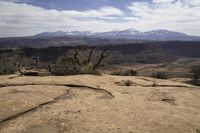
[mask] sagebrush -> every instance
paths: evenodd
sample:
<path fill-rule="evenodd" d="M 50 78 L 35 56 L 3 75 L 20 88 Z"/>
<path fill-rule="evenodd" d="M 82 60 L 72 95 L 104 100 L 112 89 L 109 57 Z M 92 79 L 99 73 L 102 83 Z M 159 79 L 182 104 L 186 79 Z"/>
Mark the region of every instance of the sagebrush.
<path fill-rule="evenodd" d="M 200 65 L 193 65 L 192 67 L 191 65 L 192 77 L 193 84 L 198 85 L 200 84 L 199 82 L 200 76 Z"/>
<path fill-rule="evenodd" d="M 161 71 L 156 71 L 158 72 L 153 72 L 151 76 L 154 78 L 163 79 L 167 79 L 168 77 L 168 76 L 167 72 Z"/>
<path fill-rule="evenodd" d="M 130 69 L 126 70 L 122 70 L 118 71 L 112 73 L 112 75 L 125 76 L 136 76 L 137 75 L 137 71 Z"/>
<path fill-rule="evenodd" d="M 91 74 L 100 75 L 100 73 L 97 69 L 105 57 L 106 57 L 104 53 L 102 52 L 100 56 L 95 60 L 97 60 L 96 63 L 91 63 L 90 61 L 92 57 L 92 54 L 94 49 L 91 49 L 90 54 L 89 52 L 88 58 L 84 60 L 80 60 L 79 55 L 79 53 L 77 49 L 76 50 L 75 48 L 73 57 L 66 56 L 61 56 L 53 66 L 52 64 L 49 68 L 49 71 L 54 75 L 58 75 L 56 76 L 63 75 L 68 75 L 85 74 Z"/>

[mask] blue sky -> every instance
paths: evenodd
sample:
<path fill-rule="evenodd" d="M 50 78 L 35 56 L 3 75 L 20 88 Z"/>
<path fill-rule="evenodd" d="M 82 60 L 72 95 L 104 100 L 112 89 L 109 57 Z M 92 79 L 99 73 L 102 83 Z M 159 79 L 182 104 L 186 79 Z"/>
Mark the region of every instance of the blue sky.
<path fill-rule="evenodd" d="M 83 10 L 97 8 L 104 6 L 111 6 L 119 8 L 122 10 L 126 9 L 126 6 L 130 3 L 139 1 L 140 2 L 145 1 L 147 2 L 151 0 L 11 0 L 9 1 L 14 1 L 18 3 L 28 3 L 32 5 L 39 6 L 48 9 L 66 10 Z"/>
<path fill-rule="evenodd" d="M 165 29 L 174 31 L 183 32 L 192 35 L 200 35 L 200 0 L 0 0 L 0 37 L 19 36 L 27 36 L 36 34 L 41 32 L 50 31 L 56 31 L 60 30 L 64 31 L 71 30 L 90 31 L 99 32 L 114 30 L 121 30 L 126 29 L 133 28 L 140 31 L 146 31 L 160 29 Z"/>

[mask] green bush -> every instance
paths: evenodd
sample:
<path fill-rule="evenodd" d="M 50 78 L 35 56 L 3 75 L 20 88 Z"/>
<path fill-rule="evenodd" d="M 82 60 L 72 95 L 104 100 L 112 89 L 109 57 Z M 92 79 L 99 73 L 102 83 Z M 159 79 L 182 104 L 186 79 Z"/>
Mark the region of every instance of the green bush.
<path fill-rule="evenodd" d="M 122 71 L 122 70 L 115 72 L 112 73 L 112 75 L 125 76 L 133 76 L 137 75 L 137 71 L 130 69 L 126 70 Z"/>
<path fill-rule="evenodd" d="M 167 79 L 168 77 L 167 73 L 163 71 L 156 71 L 158 72 L 153 72 L 152 75 L 153 78 L 163 79 Z"/>
<path fill-rule="evenodd" d="M 17 67 L 12 63 L 10 62 L 6 62 L 8 63 L 2 62 L 4 63 L 0 63 L 0 75 L 4 75 L 13 74 L 17 71 Z"/>
<path fill-rule="evenodd" d="M 100 72 L 95 69 L 93 69 L 93 65 L 89 64 L 80 63 L 72 58 L 68 57 L 65 57 L 63 56 L 59 58 L 55 65 L 51 66 L 50 67 L 50 71 L 53 75 L 60 76 L 68 75 L 85 74 L 89 74 L 100 75 Z"/>
<path fill-rule="evenodd" d="M 80 73 L 78 68 L 72 67 L 66 65 L 62 65 L 58 64 L 59 65 L 54 65 L 51 69 L 51 73 L 54 75 L 60 76 L 69 75 L 74 75 Z"/>
<path fill-rule="evenodd" d="M 193 84 L 198 85 L 200 84 L 199 82 L 200 76 L 200 65 L 193 65 L 192 67 L 191 65 L 192 75 L 193 75 L 192 78 Z"/>
<path fill-rule="evenodd" d="M 73 59 L 68 57 L 63 56 L 59 58 L 58 59 L 55 65 L 50 66 L 50 71 L 53 75 L 62 76 L 67 75 L 71 75 L 78 74 L 80 69 Z"/>

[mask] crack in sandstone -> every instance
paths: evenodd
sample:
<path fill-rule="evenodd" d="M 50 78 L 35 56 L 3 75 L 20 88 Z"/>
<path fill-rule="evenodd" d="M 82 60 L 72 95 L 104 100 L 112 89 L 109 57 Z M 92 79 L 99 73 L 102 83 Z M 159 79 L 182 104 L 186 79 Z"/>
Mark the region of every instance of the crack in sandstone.
<path fill-rule="evenodd" d="M 148 85 L 140 84 L 133 82 L 133 84 L 129 86 L 133 86 L 146 87 L 177 87 L 184 88 L 195 89 L 193 88 L 197 89 L 200 87 L 193 86 L 179 85 L 171 85 L 157 84 L 156 85 L 152 84 Z M 121 82 L 115 82 L 116 85 L 121 86 L 128 86 L 124 84 L 120 81 Z"/>
<path fill-rule="evenodd" d="M 38 109 L 44 106 L 45 105 L 46 105 L 50 104 L 55 103 L 61 99 L 68 94 L 68 90 L 66 90 L 67 92 L 61 95 L 56 97 L 49 101 L 45 102 L 42 103 L 38 105 L 23 111 L 17 113 L 13 115 L 6 117 L 8 118 L 0 119 L 0 124 L 4 123 L 8 121 L 16 118 L 21 116 L 22 115 L 23 115 L 30 112 Z"/>
<path fill-rule="evenodd" d="M 115 97 L 114 96 L 112 93 L 105 89 L 94 87 L 86 85 L 71 84 L 58 84 L 52 83 L 54 84 L 42 83 L 25 83 L 21 84 L 0 84 L 0 86 L 1 88 L 6 87 L 19 86 L 34 85 L 48 85 L 57 86 L 61 86 L 72 87 L 85 88 L 93 90 L 101 91 L 106 93 L 110 95 L 111 97 Z"/>
<path fill-rule="evenodd" d="M 23 115 L 30 112 L 38 109 L 46 105 L 55 103 L 62 99 L 67 95 L 69 90 L 66 90 L 67 92 L 61 95 L 56 97 L 49 101 L 45 102 L 33 107 L 28 109 L 21 112 L 19 112 L 6 118 L 2 119 L 0 119 L 0 125 L 10 120 L 14 119 Z M 93 87 L 85 85 L 69 84 L 36 84 L 32 83 L 30 84 L 26 83 L 28 84 L 16 84 L 2 85 L 1 83 L 0 87 L 4 87 L 17 86 L 35 85 L 47 85 L 60 86 L 73 87 L 82 88 L 98 91 L 100 91 L 107 94 L 113 98 L 114 98 L 114 95 L 110 92 L 104 89 L 98 88 Z"/>
<path fill-rule="evenodd" d="M 189 87 L 191 86 L 179 85 L 156 85 L 154 86 L 153 84 L 151 85 L 146 85 L 136 84 L 143 87 L 177 87 L 188 88 L 198 88 L 196 87 L 191 87 L 193 86 Z"/>

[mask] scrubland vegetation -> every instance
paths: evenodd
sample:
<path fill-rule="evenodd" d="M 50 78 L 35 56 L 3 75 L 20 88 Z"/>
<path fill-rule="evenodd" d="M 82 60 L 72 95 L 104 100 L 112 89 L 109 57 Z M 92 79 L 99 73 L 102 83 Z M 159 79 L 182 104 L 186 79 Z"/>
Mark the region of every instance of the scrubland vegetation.
<path fill-rule="evenodd" d="M 64 55 L 60 57 L 54 62 L 40 62 L 39 58 L 27 58 L 21 55 L 22 54 L 18 51 L 9 57 L 6 56 L 8 55 L 2 55 L 7 59 L 1 59 L 0 70 L 0 75 L 14 74 L 14 73 L 18 71 L 21 75 L 32 76 L 39 76 L 40 74 L 40 69 L 44 69 L 48 70 L 51 74 L 52 75 L 60 76 L 65 75 L 87 74 L 91 74 L 100 75 L 100 73 L 98 69 L 103 60 L 107 57 L 104 52 L 98 53 L 99 55 L 92 56 L 95 51 L 96 50 L 92 49 L 87 54 L 87 58 L 84 59 L 80 54 L 78 49 L 75 48 L 69 55 Z M 91 61 L 94 60 L 96 61 Z"/>
<path fill-rule="evenodd" d="M 167 79 L 168 77 L 167 73 L 163 71 L 155 71 L 157 72 L 153 72 L 152 75 L 153 78 L 163 79 Z"/>
<path fill-rule="evenodd" d="M 193 65 L 192 67 L 191 65 L 192 77 L 193 75 L 192 79 L 193 77 L 192 81 L 194 85 L 200 85 L 200 80 L 199 82 L 200 78 L 200 65 Z"/>
<path fill-rule="evenodd" d="M 138 45 L 134 44 L 135 45 L 125 45 L 123 46 L 119 45 L 113 46 L 111 45 L 98 47 L 90 46 L 59 47 L 39 48 L 27 48 L 5 49 L 0 49 L 0 75 L 4 75 L 16 73 L 27 76 L 38 76 L 53 75 L 58 76 L 65 75 L 88 74 L 100 75 L 109 69 L 109 74 L 123 76 L 149 76 L 155 78 L 161 79 L 176 78 L 177 76 L 176 74 L 172 72 L 167 70 L 159 70 L 159 68 L 167 68 L 170 63 L 177 59 L 176 54 L 168 54 L 173 52 L 172 48 L 167 48 L 169 52 L 165 51 L 163 48 L 158 45 L 148 45 L 142 44 Z M 181 77 L 191 78 L 192 84 L 199 85 L 199 67 L 198 63 L 186 62 L 182 63 L 187 71 L 179 72 L 178 77 L 183 78 Z M 135 63 L 139 63 L 142 67 L 144 63 L 145 64 L 157 64 L 162 63 L 165 65 L 157 65 L 158 69 L 154 68 L 152 69 L 148 69 L 141 74 L 141 72 L 139 69 L 132 67 L 121 69 L 121 66 L 125 65 L 130 66 Z M 192 50 L 182 52 L 189 57 L 200 57 L 194 50 L 192 54 Z M 113 69 L 115 66 L 118 66 L 118 69 Z M 179 66 L 176 67 L 179 69 Z"/>
<path fill-rule="evenodd" d="M 113 72 L 112 75 L 125 76 L 136 76 L 137 75 L 137 71 L 130 69 L 126 70 L 121 70 Z"/>
<path fill-rule="evenodd" d="M 10 61 L 4 61 L 0 63 L 0 75 L 3 75 L 12 74 L 17 71 L 17 67 Z"/>
<path fill-rule="evenodd" d="M 73 57 L 65 56 L 67 55 L 59 57 L 55 64 L 49 66 L 49 71 L 54 75 L 67 75 L 84 74 L 91 74 L 100 75 L 100 73 L 97 69 L 101 63 L 104 58 L 106 57 L 103 52 L 101 53 L 99 57 L 96 58 L 96 63 L 91 63 L 91 58 L 93 57 L 92 53 L 93 54 L 94 49 L 91 49 L 89 53 L 88 58 L 84 60 L 82 60 L 78 57 L 79 55 L 79 53 L 77 49 L 76 50 L 75 48 Z"/>

